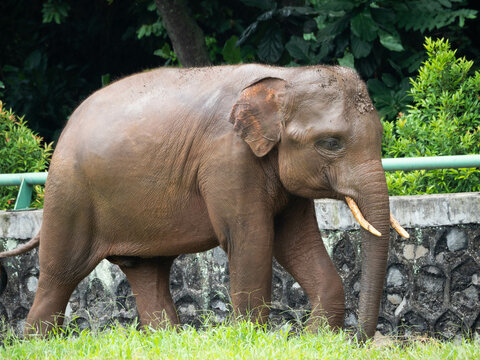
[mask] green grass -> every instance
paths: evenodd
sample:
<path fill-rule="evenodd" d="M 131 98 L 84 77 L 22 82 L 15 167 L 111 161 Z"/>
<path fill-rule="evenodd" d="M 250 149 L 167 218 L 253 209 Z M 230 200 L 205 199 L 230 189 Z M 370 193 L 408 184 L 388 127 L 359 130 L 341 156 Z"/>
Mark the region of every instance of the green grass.
<path fill-rule="evenodd" d="M 480 359 L 480 341 L 467 341 L 457 344 L 430 339 L 405 342 L 394 342 L 388 345 L 380 345 L 371 341 L 363 345 L 359 344 L 344 333 L 335 334 L 327 331 L 315 335 L 305 332 L 294 334 L 288 329 L 275 331 L 270 331 L 246 322 L 240 322 L 233 325 L 223 325 L 197 330 L 190 327 L 180 330 L 137 331 L 135 325 L 128 328 L 117 327 L 99 332 L 84 331 L 73 335 L 56 334 L 47 339 L 31 338 L 27 340 L 22 340 L 12 335 L 4 335 L 3 340 L 4 345 L 0 349 L 0 359 L 346 359 L 350 360 L 361 359 Z"/>

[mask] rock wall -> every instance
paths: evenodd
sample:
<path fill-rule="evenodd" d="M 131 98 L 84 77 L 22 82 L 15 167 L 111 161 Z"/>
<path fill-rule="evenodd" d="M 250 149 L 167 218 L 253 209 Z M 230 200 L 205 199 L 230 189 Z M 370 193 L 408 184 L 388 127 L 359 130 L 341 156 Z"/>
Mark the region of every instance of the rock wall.
<path fill-rule="evenodd" d="M 425 334 L 447 339 L 480 334 L 480 193 L 411 197 L 396 197 L 391 199 L 391 210 L 410 233 L 411 238 L 406 240 L 391 232 L 390 253 L 378 329 L 383 333 L 392 333 L 400 335 Z M 205 314 L 204 309 L 216 321 L 223 321 L 229 314 L 228 262 L 225 253 L 219 247 L 203 253 L 178 256 L 174 264 L 170 280 L 170 287 L 182 323 L 198 325 Z M 105 260 L 88 277 L 82 281 L 72 295 L 66 311 L 66 322 L 75 324 L 80 328 L 102 328 L 117 321 L 123 324 L 132 323 L 136 317 L 135 301 L 127 281 L 118 267 Z M 316 201 L 317 217 L 325 244 L 343 280 L 346 296 L 345 325 L 354 326 L 357 320 L 356 312 L 360 287 L 360 244 L 361 234 L 344 203 L 332 200 Z M 6 290 L 0 298 L 0 316 L 17 331 L 21 332 L 28 310 L 32 304 L 39 272 L 37 250 L 3 261 L 9 280 Z M 308 300 L 299 284 L 275 262 L 272 286 L 272 323 L 277 324 L 288 320 L 300 324 L 305 317 L 309 308 Z M 11 249 L 24 242 L 38 231 L 41 221 L 42 211 L 25 211 L 21 212 L 0 212 L 0 249 Z"/>

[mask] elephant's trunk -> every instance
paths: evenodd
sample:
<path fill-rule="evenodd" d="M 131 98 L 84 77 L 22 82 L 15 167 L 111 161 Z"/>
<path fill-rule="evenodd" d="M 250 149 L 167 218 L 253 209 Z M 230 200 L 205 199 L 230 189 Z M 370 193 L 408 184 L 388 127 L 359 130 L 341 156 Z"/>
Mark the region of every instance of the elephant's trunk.
<path fill-rule="evenodd" d="M 373 336 L 376 329 L 386 270 L 389 244 L 390 218 L 389 200 L 384 172 L 381 166 L 376 170 L 369 173 L 368 180 L 359 186 L 358 205 L 366 220 L 382 235 L 378 236 L 365 230 L 363 231 L 362 252 L 361 286 L 359 304 L 359 334 L 362 338 Z"/>

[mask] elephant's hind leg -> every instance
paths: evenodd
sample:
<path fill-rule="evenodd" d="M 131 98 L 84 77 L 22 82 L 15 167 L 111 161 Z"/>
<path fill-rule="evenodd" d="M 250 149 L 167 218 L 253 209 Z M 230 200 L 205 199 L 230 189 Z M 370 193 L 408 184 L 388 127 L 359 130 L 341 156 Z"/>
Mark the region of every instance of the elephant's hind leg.
<path fill-rule="evenodd" d="M 54 328 L 63 324 L 65 308 L 73 291 L 81 280 L 93 270 L 99 261 L 89 261 L 79 266 L 74 271 L 72 266 L 67 266 L 63 260 L 56 259 L 64 268 L 53 272 L 51 267 L 41 266 L 39 280 L 34 302 L 28 314 L 24 330 L 25 335 L 39 334 L 46 335 Z"/>
<path fill-rule="evenodd" d="M 34 302 L 28 314 L 24 332 L 28 334 L 40 333 L 45 334 L 51 331 L 52 326 L 63 325 L 63 315 L 71 294 L 78 284 L 82 280 L 90 273 L 103 258 L 104 250 L 99 248 L 100 240 L 93 237 L 92 230 L 92 212 L 88 210 L 88 197 L 83 198 L 84 203 L 77 201 L 78 208 L 68 208 L 67 194 L 62 201 L 58 201 L 54 196 L 45 201 L 42 227 L 40 233 L 39 255 L 40 275 Z M 57 189 L 51 187 L 53 194 L 61 196 Z"/>
<path fill-rule="evenodd" d="M 151 326 L 155 328 L 164 327 L 168 322 L 172 325 L 178 324 L 179 320 L 177 314 L 169 288 L 169 276 L 171 266 L 175 257 L 162 257 L 158 258 L 144 259 L 139 258 L 131 259 L 123 264 L 119 257 L 111 261 L 118 264 L 126 276 L 136 300 L 137 307 L 140 318 L 140 322 L 142 326 Z"/>

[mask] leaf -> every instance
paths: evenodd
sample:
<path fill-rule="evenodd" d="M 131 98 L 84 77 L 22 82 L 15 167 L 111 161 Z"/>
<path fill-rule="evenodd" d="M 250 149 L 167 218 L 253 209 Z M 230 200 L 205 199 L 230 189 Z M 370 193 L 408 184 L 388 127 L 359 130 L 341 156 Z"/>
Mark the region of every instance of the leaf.
<path fill-rule="evenodd" d="M 334 57 L 338 58 L 339 57 L 343 56 L 344 53 L 346 49 L 350 44 L 350 36 L 351 35 L 346 32 L 343 33 L 335 37 L 334 42 Z"/>
<path fill-rule="evenodd" d="M 155 2 L 152 1 L 147 7 L 147 10 L 152 12 L 157 11 L 157 8 Z M 108 1 L 112 1 L 113 3 L 113 0 L 106 0 Z"/>
<path fill-rule="evenodd" d="M 379 30 L 378 26 L 372 18 L 368 9 L 363 12 L 358 14 L 352 18 L 350 25 L 352 31 L 356 36 L 365 41 L 372 41 L 376 39 L 378 30 Z"/>
<path fill-rule="evenodd" d="M 59 24 L 65 20 L 68 16 L 70 9 L 71 8 L 69 4 L 63 1 L 47 0 L 49 1 L 44 2 L 41 11 L 43 15 L 43 23 L 51 23 L 53 20 L 57 24 Z"/>
<path fill-rule="evenodd" d="M 19 68 L 11 65 L 6 64 L 8 65 L 4 65 L 2 69 L 5 72 L 19 72 Z"/>
<path fill-rule="evenodd" d="M 256 21 L 251 24 L 244 30 L 240 36 L 239 40 L 237 41 L 236 46 L 240 46 L 244 44 L 249 37 L 255 33 L 259 25 L 259 21 Z"/>
<path fill-rule="evenodd" d="M 313 63 L 319 63 L 324 62 L 324 60 L 334 47 L 334 46 L 331 41 L 327 41 L 323 42 L 320 48 L 320 51 L 315 55 Z"/>
<path fill-rule="evenodd" d="M 146 25 L 142 25 L 137 31 L 137 38 L 140 39 L 144 37 L 146 33 L 146 29 L 147 29 Z"/>
<path fill-rule="evenodd" d="M 171 49 L 169 44 L 167 43 L 165 43 L 162 48 L 158 49 L 153 52 L 154 55 L 159 56 L 165 59 L 169 59 L 171 56 Z"/>
<path fill-rule="evenodd" d="M 396 52 L 404 51 L 404 49 L 401 42 L 400 37 L 398 33 L 393 34 L 393 35 L 385 31 L 381 30 L 379 30 L 380 43 L 386 48 L 392 51 L 398 51 Z"/>
<path fill-rule="evenodd" d="M 372 19 L 376 22 L 385 26 L 392 26 L 395 22 L 396 15 L 394 10 L 387 8 L 371 8 Z"/>
<path fill-rule="evenodd" d="M 110 83 L 111 77 L 109 73 L 108 73 L 101 75 L 101 81 L 102 87 L 104 87 L 108 85 Z"/>
<path fill-rule="evenodd" d="M 335 38 L 337 35 L 344 31 L 346 27 L 347 27 L 349 22 L 349 17 L 345 16 L 334 22 L 329 24 L 325 27 L 318 33 L 317 37 L 320 41 L 324 41 Z"/>
<path fill-rule="evenodd" d="M 259 21 L 264 21 L 272 19 L 276 12 L 274 11 L 276 10 L 269 10 L 261 15 L 256 19 Z"/>
<path fill-rule="evenodd" d="M 387 86 L 391 88 L 397 85 L 397 81 L 394 76 L 388 73 L 384 73 L 382 76 L 382 80 Z"/>
<path fill-rule="evenodd" d="M 303 35 L 303 39 L 306 41 L 315 41 L 316 43 L 317 39 L 314 33 L 312 32 L 310 33 L 304 33 Z"/>
<path fill-rule="evenodd" d="M 295 36 L 292 36 L 285 46 L 291 57 L 298 60 L 307 61 L 309 60 L 308 49 L 309 51 L 309 46 L 308 42 L 299 37 Z"/>
<path fill-rule="evenodd" d="M 236 64 L 241 62 L 242 60 L 241 52 L 240 48 L 236 46 L 237 40 L 238 42 L 238 37 L 234 35 L 235 36 L 232 36 L 226 41 L 221 53 L 225 62 L 229 64 Z"/>
<path fill-rule="evenodd" d="M 275 1 L 271 0 L 242 0 L 240 1 L 246 5 L 246 6 L 260 8 L 258 9 L 265 10 L 270 9 L 276 6 Z"/>
<path fill-rule="evenodd" d="M 446 0 L 438 0 L 439 3 L 444 6 L 448 8 L 451 8 L 452 5 L 450 1 Z"/>
<path fill-rule="evenodd" d="M 40 50 L 34 50 L 33 52 L 29 54 L 27 58 L 25 60 L 25 66 L 28 70 L 32 70 L 38 67 L 39 66 L 42 59 L 42 54 Z"/>
<path fill-rule="evenodd" d="M 401 76 L 403 76 L 402 72 L 402 68 L 392 60 L 390 59 L 388 59 L 389 64 L 390 64 L 395 71 L 397 71 L 397 73 Z"/>
<path fill-rule="evenodd" d="M 351 49 L 354 57 L 357 58 L 361 58 L 365 57 L 369 55 L 372 49 L 373 44 L 370 42 L 366 42 L 362 40 L 356 36 L 352 34 L 351 37 Z"/>
<path fill-rule="evenodd" d="M 410 56 L 401 61 L 400 65 L 402 68 L 406 68 L 409 73 L 412 73 L 417 71 L 421 64 L 425 59 L 425 55 L 424 52 L 419 51 L 414 53 Z"/>
<path fill-rule="evenodd" d="M 347 67 L 354 68 L 354 57 L 352 53 L 346 52 L 345 53 L 343 58 L 339 58 L 338 61 L 339 65 Z"/>
<path fill-rule="evenodd" d="M 365 58 L 361 58 L 356 61 L 356 68 L 361 75 L 367 78 L 371 77 L 377 68 L 378 65 L 374 58 L 372 54 L 371 55 Z"/>
<path fill-rule="evenodd" d="M 300 16 L 317 14 L 317 11 L 312 8 L 308 6 L 297 7 L 291 6 L 287 6 L 278 10 L 275 15 L 276 15 L 282 18 L 286 18 L 291 16 L 295 16 L 299 17 Z"/>
<path fill-rule="evenodd" d="M 284 48 L 282 41 L 282 37 L 281 33 L 278 28 L 274 27 L 269 27 L 265 33 L 259 45 L 258 50 L 258 55 L 261 60 L 269 63 L 273 63 L 277 62 L 280 58 L 283 52 Z"/>
<path fill-rule="evenodd" d="M 336 12 L 337 11 L 348 11 L 352 10 L 355 6 L 354 2 L 350 0 L 338 0 L 334 1 L 324 1 L 320 2 L 315 6 L 319 10 Z"/>
<path fill-rule="evenodd" d="M 389 89 L 385 86 L 385 84 L 380 81 L 376 79 L 368 79 L 367 84 L 368 88 L 371 94 L 376 96 L 388 94 L 389 93 Z"/>

